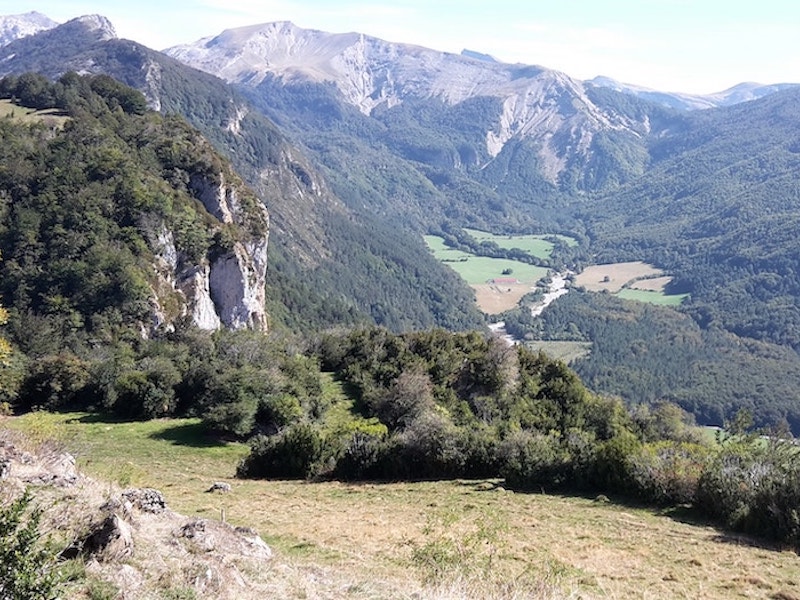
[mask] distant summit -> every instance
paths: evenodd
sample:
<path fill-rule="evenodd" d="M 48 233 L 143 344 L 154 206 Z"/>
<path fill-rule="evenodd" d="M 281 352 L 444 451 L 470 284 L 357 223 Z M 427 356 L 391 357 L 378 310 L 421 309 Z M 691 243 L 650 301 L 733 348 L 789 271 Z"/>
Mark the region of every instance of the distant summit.
<path fill-rule="evenodd" d="M 105 41 L 118 38 L 116 31 L 110 20 L 100 15 L 94 14 L 79 17 L 68 22 L 82 25 L 86 30 L 96 33 L 98 39 Z"/>
<path fill-rule="evenodd" d="M 467 49 L 463 49 L 460 55 L 470 58 L 486 62 L 495 63 L 500 62 L 491 55 Z"/>
<path fill-rule="evenodd" d="M 589 86 L 608 88 L 666 106 L 681 110 L 695 110 L 735 105 L 740 103 L 758 99 L 779 91 L 799 86 L 800 84 L 784 83 L 767 85 L 751 82 L 741 83 L 721 92 L 703 95 L 674 92 L 665 92 L 631 84 L 623 83 L 609 77 L 599 76 L 585 82 Z"/>
<path fill-rule="evenodd" d="M 0 16 L 0 46 L 4 46 L 18 39 L 32 35 L 45 30 L 51 29 L 57 26 L 57 22 L 40 13 L 34 11 L 16 15 Z"/>

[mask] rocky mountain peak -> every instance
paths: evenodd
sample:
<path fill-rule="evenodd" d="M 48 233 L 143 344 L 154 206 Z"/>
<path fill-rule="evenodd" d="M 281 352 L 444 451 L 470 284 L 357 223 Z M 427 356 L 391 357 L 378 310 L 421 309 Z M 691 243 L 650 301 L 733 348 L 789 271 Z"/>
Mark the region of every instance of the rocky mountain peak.
<path fill-rule="evenodd" d="M 15 15 L 0 16 L 0 46 L 4 46 L 13 41 L 57 26 L 58 23 L 38 12 L 33 11 L 27 13 Z"/>
<path fill-rule="evenodd" d="M 99 33 L 99 39 L 103 41 L 114 39 L 118 37 L 115 29 L 111 22 L 104 16 L 93 14 L 95 15 L 87 15 L 79 17 L 68 22 L 83 25 L 87 30 Z"/>
<path fill-rule="evenodd" d="M 335 34 L 303 29 L 285 21 L 229 30 L 216 37 L 169 49 L 166 53 L 192 66 L 236 83 L 256 87 L 269 75 L 289 85 L 297 81 L 334 83 L 345 101 L 369 116 L 379 106 L 392 107 L 410 100 L 439 100 L 452 106 L 477 97 L 498 98 L 503 104 L 502 116 L 486 127 L 486 148 L 490 156 L 497 156 L 511 138 L 530 138 L 538 145 L 549 178 L 554 181 L 574 155 L 587 153 L 596 132 L 611 129 L 641 130 L 643 125 L 603 110 L 592 103 L 582 83 L 562 73 L 538 66 L 500 63 L 485 55 L 468 51 L 459 55 L 410 45 L 389 42 L 357 33 Z M 568 140 L 567 149 L 556 147 L 554 140 Z"/>
<path fill-rule="evenodd" d="M 611 89 L 679 110 L 699 110 L 724 106 L 729 106 L 758 99 L 773 93 L 794 87 L 798 87 L 799 84 L 784 83 L 767 85 L 751 82 L 744 82 L 722 91 L 710 94 L 693 94 L 677 92 L 664 92 L 641 86 L 620 82 L 612 78 L 604 76 L 598 76 L 590 80 L 584 81 L 586 85 Z"/>

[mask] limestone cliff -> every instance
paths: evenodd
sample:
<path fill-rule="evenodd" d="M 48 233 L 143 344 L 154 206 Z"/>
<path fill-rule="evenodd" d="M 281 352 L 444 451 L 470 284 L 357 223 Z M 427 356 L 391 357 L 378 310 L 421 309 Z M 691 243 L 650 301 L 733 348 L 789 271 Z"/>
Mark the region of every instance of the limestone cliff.
<path fill-rule="evenodd" d="M 170 325 L 174 318 L 190 318 L 193 324 L 204 330 L 216 330 L 220 328 L 266 330 L 268 321 L 265 306 L 265 292 L 269 220 L 268 214 L 262 203 L 256 198 L 230 173 L 221 172 L 215 175 L 195 174 L 190 177 L 189 190 L 203 205 L 220 232 L 224 227 L 233 238 L 226 247 L 217 247 L 202 261 L 190 261 L 176 249 L 173 233 L 162 225 L 153 242 L 157 258 L 157 269 L 160 284 L 155 292 L 155 307 L 152 329 Z M 172 304 L 173 309 L 169 315 L 165 309 L 166 304 Z"/>
<path fill-rule="evenodd" d="M 232 329 L 248 328 L 265 331 L 267 324 L 265 305 L 265 283 L 267 263 L 268 228 L 268 213 L 259 201 L 251 202 L 247 210 L 243 203 L 242 193 L 230 182 L 226 181 L 224 174 L 220 174 L 218 181 L 210 181 L 207 177 L 195 175 L 189 185 L 209 213 L 226 225 L 239 225 L 246 234 L 234 243 L 231 248 L 210 262 L 207 278 L 209 295 L 202 295 L 203 300 L 210 299 L 223 326 Z M 202 327 L 208 328 L 205 324 L 197 323 Z"/>

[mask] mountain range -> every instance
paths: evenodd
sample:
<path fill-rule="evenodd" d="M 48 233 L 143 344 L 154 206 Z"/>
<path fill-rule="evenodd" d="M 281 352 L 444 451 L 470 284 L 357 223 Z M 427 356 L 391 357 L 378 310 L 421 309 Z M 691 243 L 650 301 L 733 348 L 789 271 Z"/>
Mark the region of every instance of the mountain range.
<path fill-rule="evenodd" d="M 118 40 L 108 20 L 91 15 L 56 26 L 50 23 L 0 48 L 0 76 L 36 71 L 55 79 L 70 71 L 107 74 L 143 92 L 151 108 L 183 116 L 225 154 L 269 210 L 271 222 L 266 304 L 274 326 L 306 330 L 371 321 L 399 330 L 437 326 L 461 330 L 484 325 L 465 284 L 426 250 L 421 234 L 436 232 L 488 253 L 462 232 L 465 226 L 500 233 L 565 233 L 579 241 L 578 247 L 561 247 L 541 266 L 577 269 L 596 262 L 646 260 L 673 275 L 673 290 L 692 294 L 680 311 L 653 308 L 646 316 L 665 337 L 643 342 L 649 332 L 600 329 L 596 319 L 625 319 L 625 307 L 571 306 L 571 313 L 543 326 L 548 334 L 592 341 L 600 330 L 607 339 L 620 335 L 617 346 L 596 344 L 592 354 L 575 365 L 597 389 L 617 393 L 634 402 L 672 398 L 715 424 L 747 405 L 762 423 L 784 420 L 800 428 L 800 407 L 786 387 L 730 375 L 741 368 L 745 346 L 754 369 L 800 383 L 800 270 L 793 242 L 797 213 L 800 89 L 793 85 L 744 84 L 708 97 L 661 93 L 600 78 L 583 82 L 541 66 L 504 64 L 477 52 L 452 54 L 374 39 L 362 34 L 328 34 L 280 22 L 235 29 L 160 53 L 128 40 Z M 675 351 L 660 355 L 659 363 L 642 361 L 641 348 L 657 344 Z M 690 376 L 677 354 L 696 356 L 708 368 Z M 713 399 L 714 384 L 739 381 L 725 399 Z M 610 361 L 629 385 L 611 385 L 605 368 Z"/>

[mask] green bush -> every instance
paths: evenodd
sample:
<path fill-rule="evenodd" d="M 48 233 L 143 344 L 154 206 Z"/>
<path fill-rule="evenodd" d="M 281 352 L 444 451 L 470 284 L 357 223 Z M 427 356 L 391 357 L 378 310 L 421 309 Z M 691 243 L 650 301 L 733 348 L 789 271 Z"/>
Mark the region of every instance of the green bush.
<path fill-rule="evenodd" d="M 256 421 L 260 426 L 273 428 L 278 431 L 291 424 L 296 422 L 303 416 L 304 412 L 299 400 L 294 396 L 287 393 L 270 395 L 259 402 L 258 411 L 256 417 Z"/>
<path fill-rule="evenodd" d="M 638 452 L 632 453 L 627 460 L 627 467 L 630 484 L 640 498 L 661 505 L 685 504 L 694 502 L 700 477 L 709 458 L 709 447 L 696 444 L 666 441 L 643 445 Z"/>
<path fill-rule="evenodd" d="M 371 434 L 363 431 L 356 431 L 345 444 L 341 455 L 337 461 L 333 473 L 334 477 L 345 480 L 356 481 L 382 478 L 378 468 L 385 454 L 386 444 L 384 435 Z"/>
<path fill-rule="evenodd" d="M 305 478 L 313 474 L 313 467 L 317 465 L 322 458 L 325 447 L 324 440 L 317 428 L 304 422 L 292 426 L 273 436 L 256 436 L 251 442 L 250 454 L 241 462 L 237 470 L 237 475 L 241 477 L 258 478 Z"/>
<path fill-rule="evenodd" d="M 612 491 L 619 493 L 631 493 L 634 489 L 629 477 L 628 461 L 630 457 L 640 451 L 641 442 L 631 433 L 626 431 L 598 445 L 594 467 L 593 481 L 598 489 Z"/>
<path fill-rule="evenodd" d="M 7 505 L 0 508 L 0 597 L 4 600 L 54 600 L 59 597 L 59 578 L 56 569 L 55 557 L 41 547 L 39 528 L 41 513 L 38 509 L 31 509 L 32 497 L 27 491 L 23 496 Z"/>
<path fill-rule="evenodd" d="M 168 416 L 174 413 L 176 402 L 175 387 L 181 382 L 181 374 L 169 358 L 160 356 L 142 358 L 132 370 L 122 372 L 114 383 L 115 401 L 111 408 L 117 414 L 129 417 L 149 419 Z"/>
<path fill-rule="evenodd" d="M 274 390 L 270 377 L 267 373 L 251 367 L 244 367 L 229 370 L 216 377 L 211 381 L 201 403 L 204 408 L 203 421 L 210 428 L 221 433 L 228 434 L 238 437 L 245 437 L 253 432 L 256 422 L 256 417 L 260 407 Z"/>
<path fill-rule="evenodd" d="M 745 441 L 739 440 L 729 441 L 703 472 L 699 481 L 696 505 L 705 514 L 733 529 L 769 538 L 800 547 L 800 449 L 790 442 L 775 439 L 767 443 L 756 438 Z"/>
<path fill-rule="evenodd" d="M 27 409 L 38 407 L 54 410 L 68 407 L 74 403 L 78 394 L 86 385 L 89 379 L 89 364 L 69 352 L 59 354 L 45 356 L 29 363 L 27 373 L 24 378 L 18 393 L 17 404 L 20 408 Z"/>
<path fill-rule="evenodd" d="M 560 439 L 556 435 L 536 433 L 525 431 L 518 431 L 509 436 L 504 442 L 501 449 L 503 465 L 503 474 L 509 487 L 517 489 L 530 490 L 559 487 L 565 483 L 570 470 L 569 456 L 562 446 Z"/>

